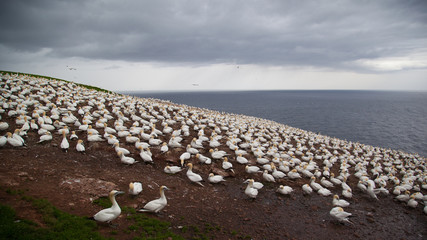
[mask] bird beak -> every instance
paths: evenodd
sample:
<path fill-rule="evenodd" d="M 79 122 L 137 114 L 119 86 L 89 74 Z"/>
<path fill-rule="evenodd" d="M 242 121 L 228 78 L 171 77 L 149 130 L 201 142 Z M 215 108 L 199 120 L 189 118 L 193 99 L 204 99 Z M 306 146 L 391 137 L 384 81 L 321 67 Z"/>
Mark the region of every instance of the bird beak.
<path fill-rule="evenodd" d="M 249 181 L 249 179 L 248 179 L 243 182 L 244 183 L 248 183 Z"/>
<path fill-rule="evenodd" d="M 117 191 L 115 195 L 124 194 L 124 192 L 122 191 L 118 191 L 118 193 Z"/>

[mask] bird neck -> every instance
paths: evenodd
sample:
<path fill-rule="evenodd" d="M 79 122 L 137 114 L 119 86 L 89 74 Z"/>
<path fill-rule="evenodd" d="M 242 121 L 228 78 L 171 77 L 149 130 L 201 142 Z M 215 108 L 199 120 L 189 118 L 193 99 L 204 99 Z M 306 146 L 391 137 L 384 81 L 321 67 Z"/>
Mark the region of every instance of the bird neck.
<path fill-rule="evenodd" d="M 112 203 L 112 207 L 111 208 L 115 209 L 120 208 L 116 200 L 114 195 L 113 194 L 110 198 L 110 200 Z"/>

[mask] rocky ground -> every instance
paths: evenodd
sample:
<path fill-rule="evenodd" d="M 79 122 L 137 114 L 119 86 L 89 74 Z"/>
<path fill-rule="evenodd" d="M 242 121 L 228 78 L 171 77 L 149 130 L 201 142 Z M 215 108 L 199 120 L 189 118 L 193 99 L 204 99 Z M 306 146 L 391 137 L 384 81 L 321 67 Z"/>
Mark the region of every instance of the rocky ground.
<path fill-rule="evenodd" d="M 139 209 L 147 202 L 159 196 L 159 186 L 165 185 L 171 190 L 165 192 L 169 203 L 160 214 L 140 213 L 171 223 L 172 231 L 187 238 L 193 238 L 196 231 L 205 232 L 205 237 L 213 239 L 395 239 L 427 239 L 427 215 L 423 213 L 424 205 L 420 204 L 414 209 L 394 199 L 394 195 L 379 195 L 379 201 L 374 200 L 356 188 L 357 180 L 350 177 L 348 183 L 353 189 L 353 199 L 346 199 L 351 203 L 345 210 L 353 214 L 351 223 L 339 223 L 330 216 L 329 212 L 332 208 L 332 196 L 324 197 L 316 193 L 304 195 L 301 189 L 302 185 L 310 181 L 306 178 L 295 180 L 285 178 L 276 183 L 267 183 L 262 180 L 261 173 L 247 175 L 243 166 L 232 160 L 235 173 L 225 172 L 217 164 L 202 165 L 193 157 L 187 162 L 193 162 L 196 167 L 192 170 L 202 175 L 205 180 L 203 187 L 189 181 L 185 173 L 186 169 L 174 175 L 168 175 L 162 171 L 166 165 L 179 165 L 179 156 L 186 149 L 176 148 L 165 154 L 160 153 L 159 147 L 151 147 L 154 163 L 139 162 L 132 165 L 122 164 L 113 147 L 104 142 L 85 142 L 86 151 L 83 155 L 75 150 L 76 141 L 70 140 L 70 149 L 66 152 L 60 149 L 61 136 L 55 133 L 53 141 L 38 144 L 39 136 L 36 131 L 29 131 L 25 138 L 26 147 L 13 147 L 7 144 L 0 148 L 0 198 L 2 203 L 14 206 L 19 217 L 29 219 L 43 226 L 43 220 L 30 204 L 20 200 L 19 196 L 6 193 L 8 189 L 19 190 L 30 196 L 47 199 L 61 210 L 77 215 L 90 217 L 102 208 L 91 202 L 113 189 L 125 191 L 126 194 L 117 196 L 118 205 Z M 103 235 L 121 239 L 130 239 L 136 235 L 125 230 L 131 225 L 125 213 L 113 222 L 118 225 L 112 230 L 111 226 L 104 224 L 98 224 L 98 229 Z M 256 199 L 251 199 L 243 193 L 247 185 L 243 183 L 248 177 L 265 183 Z M 143 182 L 143 192 L 135 197 L 127 194 L 129 183 L 135 181 Z M 215 172 L 226 176 L 226 182 L 214 185 L 207 182 L 207 177 L 210 172 Z M 18 127 L 14 122 L 15 118 L 2 114 L 2 121 L 10 123 L 9 130 L 0 131 L 1 136 Z M 294 190 L 290 196 L 284 196 L 275 192 L 279 184 L 291 186 Z M 139 160 L 139 152 L 133 145 L 122 142 L 121 146 L 131 150 L 130 156 Z M 198 132 L 192 131 L 190 136 L 182 142 L 185 147 Z M 333 194 L 341 194 L 341 186 L 330 188 Z M 86 140 L 86 133 L 77 131 L 78 138 Z M 337 166 L 330 170 L 338 175 L 339 167 Z M 209 155 L 208 148 L 200 151 L 205 155 Z M 256 158 L 252 155 L 249 159 L 253 164 Z M 220 147 L 231 154 L 231 149 Z M 167 142 L 166 135 L 159 138 Z M 225 146 L 225 138 L 220 141 Z M 102 135 L 104 129 L 98 129 Z M 212 131 L 207 128 L 205 133 Z M 194 230 L 182 231 L 189 228 Z"/>

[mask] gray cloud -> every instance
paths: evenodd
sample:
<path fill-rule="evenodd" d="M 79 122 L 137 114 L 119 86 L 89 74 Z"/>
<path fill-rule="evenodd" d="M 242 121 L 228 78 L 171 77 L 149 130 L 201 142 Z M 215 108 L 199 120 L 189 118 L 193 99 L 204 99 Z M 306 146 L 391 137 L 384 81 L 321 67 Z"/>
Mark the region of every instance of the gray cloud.
<path fill-rule="evenodd" d="M 369 59 L 402 56 L 427 48 L 427 1 L 245 1 L 69 1 L 11 1 L 7 0 L 0 3 L 1 12 L 0 17 L 0 45 L 14 51 L 37 52 L 44 48 L 50 49 L 49 54 L 55 57 L 81 57 L 91 59 L 162 62 L 182 64 L 195 64 L 226 63 L 273 65 L 329 67 L 334 68 L 357 68 L 347 63 L 361 59 Z"/>

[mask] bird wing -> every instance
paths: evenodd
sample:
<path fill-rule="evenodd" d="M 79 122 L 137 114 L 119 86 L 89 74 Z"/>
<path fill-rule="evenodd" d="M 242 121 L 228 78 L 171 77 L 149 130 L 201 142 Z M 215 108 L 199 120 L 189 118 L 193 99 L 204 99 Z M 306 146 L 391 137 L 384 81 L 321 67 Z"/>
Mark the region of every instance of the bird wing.
<path fill-rule="evenodd" d="M 141 210 L 147 210 L 145 211 L 155 212 L 158 208 L 162 207 L 162 204 L 161 199 L 155 199 L 157 200 L 153 200 L 147 203 Z"/>

